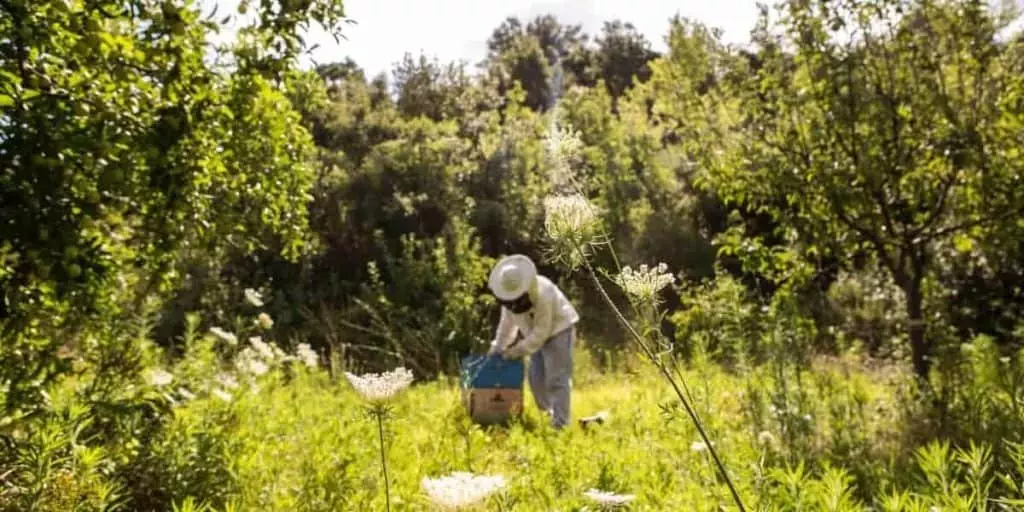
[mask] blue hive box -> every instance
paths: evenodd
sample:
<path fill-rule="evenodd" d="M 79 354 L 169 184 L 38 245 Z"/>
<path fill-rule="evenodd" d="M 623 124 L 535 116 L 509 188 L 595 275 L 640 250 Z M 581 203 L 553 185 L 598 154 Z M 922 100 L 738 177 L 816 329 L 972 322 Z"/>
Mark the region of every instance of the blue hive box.
<path fill-rule="evenodd" d="M 462 388 L 467 389 L 495 388 L 516 389 L 522 390 L 525 372 L 524 363 L 520 360 L 506 360 L 500 356 L 473 355 L 462 358 L 460 371 Z"/>
<path fill-rule="evenodd" d="M 473 421 L 481 425 L 504 424 L 512 417 L 522 413 L 522 390 L 525 371 L 523 362 L 518 360 L 506 360 L 499 356 L 485 356 L 476 355 L 463 358 L 460 370 L 463 403 Z"/>

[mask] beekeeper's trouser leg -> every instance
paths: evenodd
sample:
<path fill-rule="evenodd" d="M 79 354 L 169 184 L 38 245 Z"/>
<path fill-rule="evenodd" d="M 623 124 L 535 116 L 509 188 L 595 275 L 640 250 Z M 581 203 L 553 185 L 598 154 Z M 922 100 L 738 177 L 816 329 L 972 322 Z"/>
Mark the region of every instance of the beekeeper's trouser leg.
<path fill-rule="evenodd" d="M 551 337 L 538 351 L 531 355 L 529 373 L 529 383 L 537 406 L 552 416 L 552 425 L 556 428 L 561 428 L 568 424 L 570 415 L 570 393 L 572 370 L 572 347 L 575 336 L 575 329 L 571 327 Z"/>

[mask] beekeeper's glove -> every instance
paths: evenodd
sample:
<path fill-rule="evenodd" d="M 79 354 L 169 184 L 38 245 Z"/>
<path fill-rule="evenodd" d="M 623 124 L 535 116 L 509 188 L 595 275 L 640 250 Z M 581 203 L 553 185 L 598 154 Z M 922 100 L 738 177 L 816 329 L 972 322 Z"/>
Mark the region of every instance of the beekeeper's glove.
<path fill-rule="evenodd" d="M 514 360 L 523 358 L 526 354 L 523 354 L 521 350 L 517 350 L 515 346 L 502 352 L 501 355 L 505 360 Z"/>
<path fill-rule="evenodd" d="M 492 345 L 488 352 L 487 351 L 487 356 L 503 355 L 503 352 L 499 347 Z"/>

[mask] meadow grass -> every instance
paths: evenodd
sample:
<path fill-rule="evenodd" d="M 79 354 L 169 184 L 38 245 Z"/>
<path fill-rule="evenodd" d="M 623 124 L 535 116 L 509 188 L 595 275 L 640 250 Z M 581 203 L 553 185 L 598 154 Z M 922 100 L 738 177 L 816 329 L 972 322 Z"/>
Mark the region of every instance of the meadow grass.
<path fill-rule="evenodd" d="M 416 384 L 393 400 L 386 427 L 392 510 L 435 510 L 422 490 L 421 479 L 461 471 L 506 477 L 507 489 L 477 510 L 555 511 L 595 509 L 583 493 L 591 489 L 636 495 L 631 510 L 733 510 L 728 489 L 723 486 L 691 423 L 682 414 L 672 392 L 649 365 L 622 360 L 616 370 L 600 371 L 585 351 L 577 349 L 572 406 L 574 419 L 606 410 L 611 414 L 606 423 L 584 429 L 577 425 L 562 432 L 551 428 L 524 386 L 524 417 L 508 426 L 482 427 L 471 422 L 462 406 L 457 380 L 447 378 Z M 375 422 L 345 378 L 331 380 L 326 371 L 303 369 L 286 382 L 279 376 L 264 381 L 257 393 L 240 393 L 231 403 L 215 398 L 194 401 L 177 409 L 177 422 L 198 422 L 213 413 L 231 417 L 232 471 L 239 486 L 231 508 L 245 510 L 384 510 L 385 502 Z M 779 433 L 751 428 L 748 392 L 764 387 L 761 373 L 731 373 L 711 364 L 684 371 L 708 430 L 748 505 L 756 505 L 765 476 L 765 462 L 772 459 Z M 892 396 L 881 379 L 822 364 L 818 379 L 842 384 L 846 396 L 852 388 L 878 415 L 876 424 L 892 425 Z M 837 397 L 815 397 L 812 391 L 808 402 L 825 406 Z M 819 421 L 819 437 L 830 437 L 828 421 Z M 806 416 L 826 418 L 830 411 L 807 409 Z"/>

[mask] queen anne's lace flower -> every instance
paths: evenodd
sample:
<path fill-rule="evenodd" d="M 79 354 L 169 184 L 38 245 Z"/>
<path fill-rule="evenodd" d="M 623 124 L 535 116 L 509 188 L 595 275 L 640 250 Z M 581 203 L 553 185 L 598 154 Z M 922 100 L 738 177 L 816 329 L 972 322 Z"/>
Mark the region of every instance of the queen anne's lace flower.
<path fill-rule="evenodd" d="M 380 374 L 370 373 L 361 376 L 346 372 L 346 376 L 357 392 L 365 398 L 372 401 L 388 399 L 409 386 L 413 379 L 413 374 L 408 369 L 399 367 L 392 371 Z"/>
<path fill-rule="evenodd" d="M 581 265 L 591 246 L 599 242 L 602 226 L 598 208 L 581 194 L 548 196 L 544 201 L 545 215 L 545 231 L 550 241 L 554 260 L 564 263 L 570 268 L 576 268 Z"/>
<path fill-rule="evenodd" d="M 585 496 L 597 503 L 599 506 L 608 508 L 622 506 L 636 499 L 634 495 L 622 495 L 610 492 L 595 489 L 591 489 L 583 493 Z"/>
<path fill-rule="evenodd" d="M 628 266 L 623 268 L 620 274 L 615 277 L 615 282 L 633 299 L 640 302 L 656 302 L 657 294 L 665 287 L 675 282 L 675 277 L 668 272 L 667 264 L 662 263 L 653 268 L 649 268 L 646 264 L 640 265 L 639 269 L 635 270 Z"/>
<path fill-rule="evenodd" d="M 214 396 L 221 400 L 225 402 L 231 402 L 232 398 L 232 394 L 220 389 L 216 389 L 212 391 L 213 396 Z"/>
<path fill-rule="evenodd" d="M 309 344 L 303 343 L 299 343 L 296 349 L 296 355 L 308 368 L 314 368 L 318 366 L 318 357 Z"/>
<path fill-rule="evenodd" d="M 249 340 L 250 344 L 259 356 L 265 360 L 270 361 L 275 360 L 275 353 L 271 345 L 263 341 L 261 337 L 251 337 Z"/>
<path fill-rule="evenodd" d="M 585 197 L 579 194 L 559 195 L 546 197 L 544 203 L 546 216 L 545 221 L 545 227 L 550 237 L 556 240 L 568 240 L 581 245 L 592 242 L 600 227 L 600 219 L 597 208 Z"/>
<path fill-rule="evenodd" d="M 216 376 L 217 382 L 223 387 L 229 389 L 236 389 L 239 387 L 239 383 L 237 381 L 232 375 L 225 373 L 221 373 Z"/>
<path fill-rule="evenodd" d="M 570 127 L 563 130 L 557 123 L 553 123 L 544 141 L 545 156 L 547 161 L 549 179 L 556 189 L 569 185 L 575 178 L 575 167 L 583 148 L 583 144 L 578 133 Z"/>
<path fill-rule="evenodd" d="M 260 354 L 252 348 L 245 348 L 238 356 L 235 362 L 236 366 L 240 371 L 256 376 L 263 375 L 269 371 L 269 367 L 262 359 Z"/>
<path fill-rule="evenodd" d="M 264 304 L 263 299 L 260 293 L 255 290 L 251 288 L 244 289 L 245 298 L 247 302 L 256 307 L 262 307 Z"/>
<path fill-rule="evenodd" d="M 238 341 L 236 336 L 232 333 L 218 327 L 211 327 L 210 332 L 212 334 L 219 339 L 227 343 L 232 346 L 237 345 Z"/>
<path fill-rule="evenodd" d="M 494 476 L 476 475 L 466 472 L 455 472 L 446 476 L 437 478 L 424 478 L 421 485 L 434 504 L 453 509 L 478 503 L 506 486 L 506 482 L 503 476 Z"/>

